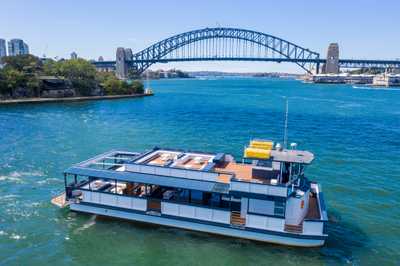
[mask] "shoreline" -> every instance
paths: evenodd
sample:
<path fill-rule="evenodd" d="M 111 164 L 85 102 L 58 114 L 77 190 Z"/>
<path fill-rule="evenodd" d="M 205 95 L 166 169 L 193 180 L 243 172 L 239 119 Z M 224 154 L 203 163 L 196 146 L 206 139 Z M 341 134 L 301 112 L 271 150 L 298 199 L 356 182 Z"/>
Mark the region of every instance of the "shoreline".
<path fill-rule="evenodd" d="M 4 100 L 0 100 L 0 105 L 20 104 L 29 103 L 41 103 L 64 102 L 77 102 L 81 101 L 102 100 L 112 99 L 135 98 L 139 98 L 148 96 L 152 96 L 155 94 L 153 93 L 144 93 L 142 94 L 119 95 L 115 95 L 93 96 L 72 97 L 54 98 L 26 98 L 16 99 Z"/>

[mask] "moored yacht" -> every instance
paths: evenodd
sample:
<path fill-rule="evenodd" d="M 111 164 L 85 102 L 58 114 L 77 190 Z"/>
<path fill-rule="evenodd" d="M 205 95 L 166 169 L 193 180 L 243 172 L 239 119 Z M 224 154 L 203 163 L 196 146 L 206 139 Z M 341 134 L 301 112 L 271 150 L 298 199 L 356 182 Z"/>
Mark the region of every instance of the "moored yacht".
<path fill-rule="evenodd" d="M 320 185 L 307 179 L 304 173 L 305 167 L 313 161 L 314 155 L 307 151 L 297 150 L 296 145 L 291 145 L 291 149 L 284 149 L 278 144 L 264 140 L 252 140 L 245 149 L 243 159 L 237 162 L 232 155 L 221 153 L 211 153 L 158 148 L 142 153 L 119 151 L 110 151 L 70 167 L 64 171 L 65 192 L 52 199 L 53 204 L 63 207 L 69 206 L 70 210 L 168 226 L 241 238 L 287 245 L 311 247 L 323 245 L 327 236 L 325 229 L 327 214 Z"/>

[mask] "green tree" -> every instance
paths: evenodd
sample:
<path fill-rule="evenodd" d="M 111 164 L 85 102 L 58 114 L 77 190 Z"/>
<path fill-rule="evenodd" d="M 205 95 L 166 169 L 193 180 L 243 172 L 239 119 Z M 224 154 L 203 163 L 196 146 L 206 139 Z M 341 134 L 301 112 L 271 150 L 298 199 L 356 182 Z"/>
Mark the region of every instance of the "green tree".
<path fill-rule="evenodd" d="M 40 59 L 32 55 L 20 55 L 16 56 L 12 56 L 4 57 L 2 60 L 3 64 L 5 64 L 6 68 L 10 68 L 26 73 L 35 73 L 41 71 L 43 65 Z"/>
<path fill-rule="evenodd" d="M 5 73 L 3 69 L 0 69 L 0 96 L 6 94 L 8 94 L 9 90 L 7 85 Z"/>
<path fill-rule="evenodd" d="M 42 86 L 40 76 L 46 75 L 64 78 L 69 81 L 75 89 L 78 95 L 87 96 L 92 95 L 94 90 L 102 87 L 107 95 L 118 95 L 138 93 L 144 93 L 143 84 L 138 80 L 130 82 L 122 81 L 116 78 L 114 73 L 103 73 L 97 72 L 94 66 L 89 62 L 83 59 L 65 60 L 56 61 L 49 59 L 43 62 L 36 57 L 31 55 L 23 55 L 21 56 L 6 57 L 2 60 L 6 66 L 0 70 L 0 94 L 13 97 L 16 96 L 16 90 L 22 90 L 23 94 L 27 96 L 40 96 L 40 91 Z"/>
<path fill-rule="evenodd" d="M 7 89 L 6 90 L 8 94 L 12 97 L 14 97 L 16 89 L 24 86 L 25 82 L 25 78 L 23 73 L 22 72 L 12 68 L 5 68 L 4 75 L 5 73 L 5 81 L 7 85 Z"/>
<path fill-rule="evenodd" d="M 122 86 L 122 81 L 119 80 L 115 78 L 108 78 L 110 79 L 106 79 L 102 84 L 103 87 L 106 94 L 107 95 L 116 95 L 120 93 Z"/>
<path fill-rule="evenodd" d="M 46 72 L 58 76 L 62 76 L 71 81 L 73 86 L 80 95 L 85 96 L 89 96 L 94 89 L 97 88 L 96 75 L 96 70 L 94 66 L 89 62 L 83 59 L 75 59 L 71 60 L 67 60 L 55 62 L 55 63 L 50 61 L 46 64 L 45 69 Z"/>
<path fill-rule="evenodd" d="M 49 76 L 57 76 L 57 62 L 51 59 L 46 59 L 43 65 L 43 74 Z"/>
<path fill-rule="evenodd" d="M 133 93 L 144 93 L 144 87 L 143 83 L 137 80 L 136 80 L 132 82 L 131 86 L 133 90 Z"/>

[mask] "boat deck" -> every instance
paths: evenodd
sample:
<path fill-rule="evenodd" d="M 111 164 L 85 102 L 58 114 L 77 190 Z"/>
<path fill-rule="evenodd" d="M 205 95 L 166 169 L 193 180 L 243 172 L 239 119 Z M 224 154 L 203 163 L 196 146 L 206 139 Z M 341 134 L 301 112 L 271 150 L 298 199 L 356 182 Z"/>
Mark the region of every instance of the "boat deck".
<path fill-rule="evenodd" d="M 66 207 L 68 204 L 66 200 L 66 195 L 67 194 L 63 193 L 59 195 L 55 197 L 54 196 L 51 200 L 51 203 L 61 208 Z"/>
<path fill-rule="evenodd" d="M 229 162 L 217 167 L 215 167 L 214 170 L 221 173 L 228 172 L 234 173 L 237 178 L 248 181 L 252 179 L 252 166 L 250 165 L 242 164 L 233 162 Z"/>
<path fill-rule="evenodd" d="M 169 153 L 165 152 L 163 153 L 158 153 L 151 157 L 144 162 L 148 164 L 149 165 L 151 165 L 164 166 L 171 162 L 176 155 L 176 153 Z"/>
<path fill-rule="evenodd" d="M 182 161 L 179 161 L 173 166 L 186 169 L 199 170 L 200 170 L 206 166 L 210 158 L 208 157 L 204 158 L 200 157 L 191 157 L 186 160 Z"/>
<path fill-rule="evenodd" d="M 226 175 L 225 177 L 224 173 L 234 173 L 236 178 L 245 181 L 254 181 L 262 183 L 269 183 L 270 181 L 269 179 L 256 177 L 253 173 L 253 165 L 233 162 L 228 162 L 218 167 L 214 167 L 214 171 L 222 174 L 219 175 L 219 181 L 225 183 L 229 183 L 229 180 L 230 176 Z"/>
<path fill-rule="evenodd" d="M 317 198 L 313 196 L 310 196 L 309 201 L 309 206 L 307 214 L 305 218 L 306 219 L 320 219 L 319 207 L 318 205 Z"/>

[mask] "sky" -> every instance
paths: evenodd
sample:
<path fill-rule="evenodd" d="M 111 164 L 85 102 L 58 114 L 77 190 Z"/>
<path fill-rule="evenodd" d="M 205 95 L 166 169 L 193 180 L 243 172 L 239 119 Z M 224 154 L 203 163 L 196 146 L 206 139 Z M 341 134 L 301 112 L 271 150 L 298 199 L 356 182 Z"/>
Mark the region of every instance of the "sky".
<path fill-rule="evenodd" d="M 176 34 L 207 27 L 235 27 L 267 33 L 287 40 L 320 53 L 323 58 L 330 42 L 339 42 L 341 58 L 374 59 L 400 59 L 400 0 L 394 0 L 332 0 L 328 1 L 304 0 L 271 1 L 267 0 L 228 1 L 222 0 L 181 1 L 175 0 L 153 0 L 149 1 L 123 0 L 103 1 L 97 0 L 20 0 L 16 1 L 0 0 L 0 39 L 22 38 L 30 47 L 31 53 L 40 56 L 69 58 L 71 52 L 75 50 L 81 58 L 96 59 L 101 55 L 107 60 L 115 60 L 115 51 L 117 47 L 130 47 L 134 52 L 139 51 L 156 42 Z M 292 63 L 234 62 L 185 62 L 170 64 L 156 64 L 151 68 L 177 68 L 189 71 L 207 70 L 211 71 L 248 72 L 272 72 L 277 71 L 301 73 L 301 69 Z"/>

